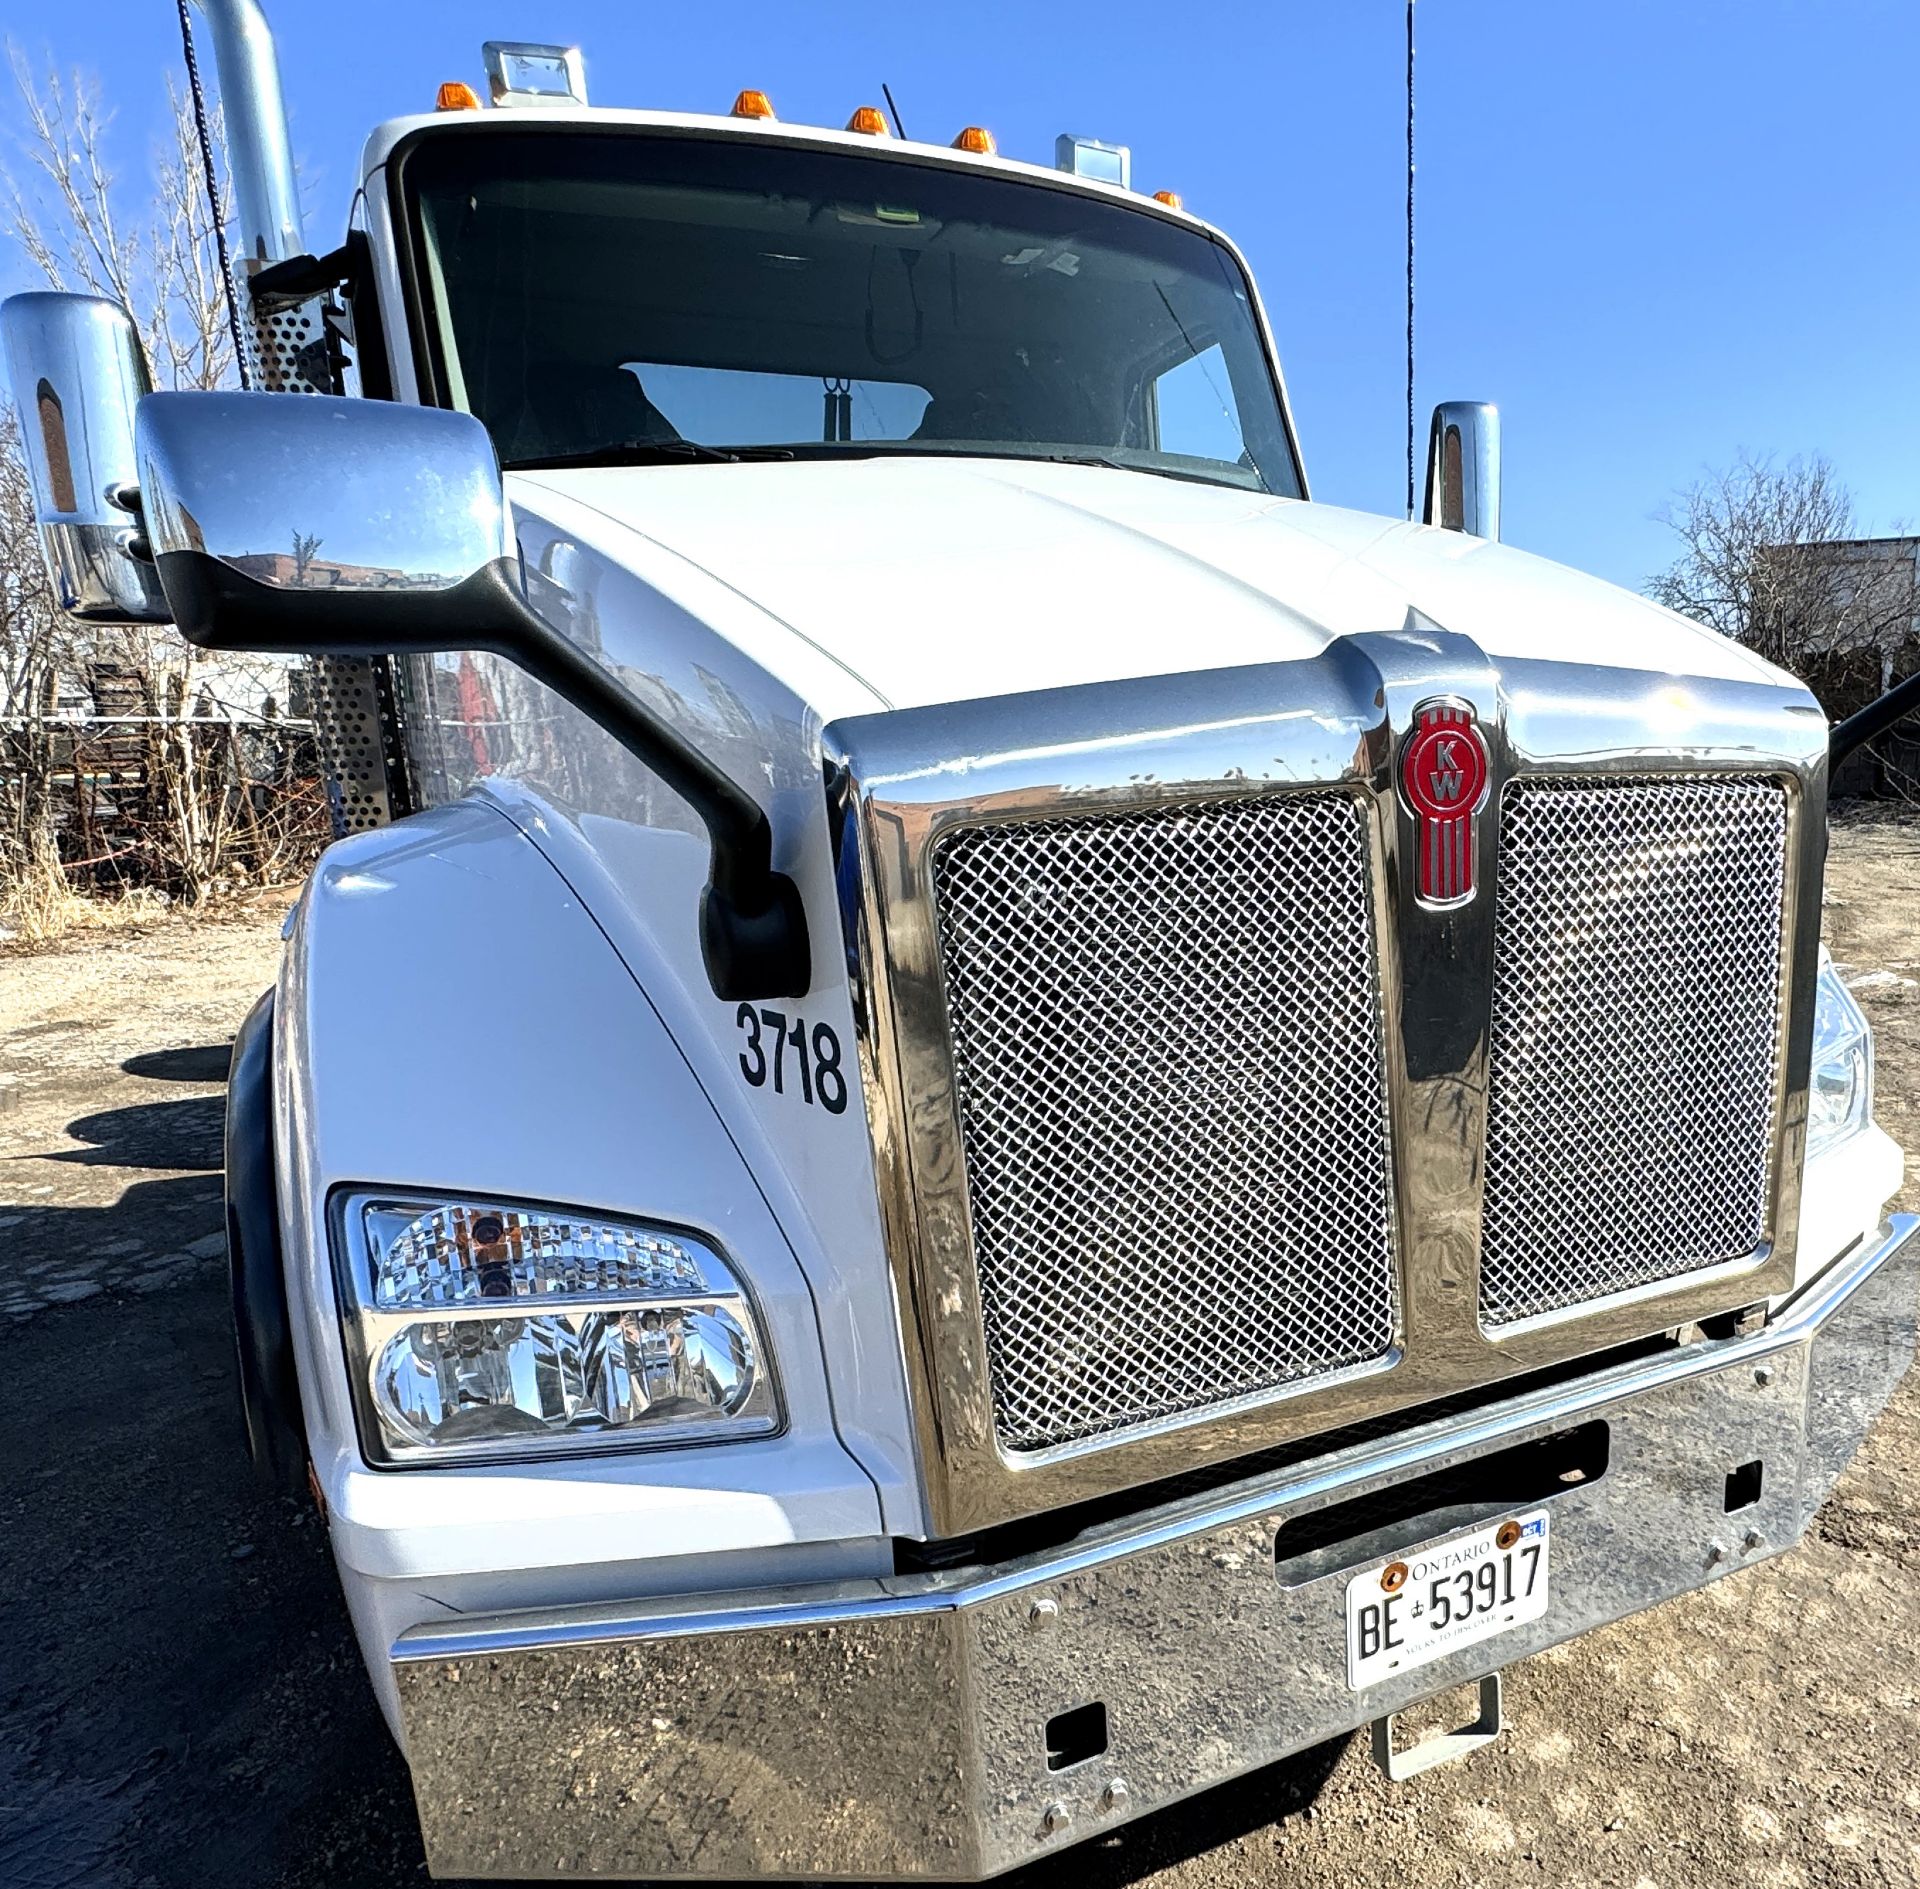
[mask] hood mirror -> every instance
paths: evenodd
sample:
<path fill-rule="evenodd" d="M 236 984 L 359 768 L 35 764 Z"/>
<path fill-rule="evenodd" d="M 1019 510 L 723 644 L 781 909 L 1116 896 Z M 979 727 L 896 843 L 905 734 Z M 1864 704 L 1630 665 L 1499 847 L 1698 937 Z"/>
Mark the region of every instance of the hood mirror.
<path fill-rule="evenodd" d="M 140 401 L 136 427 L 139 497 L 152 559 L 182 635 L 200 647 L 306 655 L 490 651 L 510 660 L 589 717 L 695 807 L 710 833 L 713 863 L 701 910 L 701 940 L 713 991 L 727 1001 L 805 994 L 811 977 L 804 909 L 793 881 L 773 867 L 771 826 L 757 799 L 531 604 L 491 437 L 475 417 L 455 412 L 366 399 L 265 393 L 159 393 Z"/>
<path fill-rule="evenodd" d="M 140 502 L 152 555 L 184 636 L 205 647 L 301 654 L 361 655 L 492 647 L 481 597 L 518 589 L 518 557 L 500 474 L 486 430 L 471 416 L 429 408 L 319 395 L 216 392 L 153 394 L 140 403 L 136 432 Z"/>
<path fill-rule="evenodd" d="M 101 297 L 32 291 L 10 297 L 0 308 L 0 334 L 13 398 L 18 412 L 34 508 L 47 564 L 61 608 L 81 620 L 100 622 L 166 622 L 169 613 L 152 565 L 141 560 L 135 499 L 134 408 L 150 387 L 147 364 L 132 320 L 123 306 Z"/>
<path fill-rule="evenodd" d="M 1490 403 L 1446 402 L 1435 407 L 1430 432 L 1424 522 L 1492 540 L 1500 537 L 1500 432 L 1498 408 Z"/>

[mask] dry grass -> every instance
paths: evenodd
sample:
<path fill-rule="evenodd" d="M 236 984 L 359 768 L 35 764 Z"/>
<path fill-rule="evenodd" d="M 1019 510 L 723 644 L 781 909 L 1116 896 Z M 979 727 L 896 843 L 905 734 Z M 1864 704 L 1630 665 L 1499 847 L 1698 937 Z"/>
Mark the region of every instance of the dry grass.
<path fill-rule="evenodd" d="M 147 889 L 131 889 L 111 895 L 76 890 L 50 844 L 37 844 L 24 867 L 0 880 L 0 950 L 32 950 L 86 931 L 115 932 L 143 927 L 166 917 L 172 908 L 165 896 Z"/>

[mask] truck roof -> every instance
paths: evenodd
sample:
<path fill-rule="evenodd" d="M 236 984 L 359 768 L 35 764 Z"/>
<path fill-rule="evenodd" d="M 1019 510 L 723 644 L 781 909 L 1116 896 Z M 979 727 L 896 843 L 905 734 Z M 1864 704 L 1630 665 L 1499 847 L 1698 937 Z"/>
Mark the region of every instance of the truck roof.
<path fill-rule="evenodd" d="M 782 145 L 835 149 L 881 160 L 906 161 L 960 170 L 981 170 L 1107 200 L 1205 232 L 1232 248 L 1231 239 L 1207 221 L 1136 190 L 1055 169 L 1052 165 L 962 151 L 950 146 L 766 119 L 558 104 L 427 112 L 387 120 L 372 131 L 362 153 L 362 181 L 369 184 L 402 141 L 415 134 L 475 135 L 532 126 L 554 129 L 627 129 L 664 132 L 681 131 Z"/>

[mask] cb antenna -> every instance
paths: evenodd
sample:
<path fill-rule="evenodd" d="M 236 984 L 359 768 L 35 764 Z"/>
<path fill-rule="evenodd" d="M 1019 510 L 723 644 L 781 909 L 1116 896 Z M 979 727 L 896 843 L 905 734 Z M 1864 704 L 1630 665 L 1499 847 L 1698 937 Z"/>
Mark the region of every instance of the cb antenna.
<path fill-rule="evenodd" d="M 1406 118 L 1406 505 L 1409 521 L 1416 517 L 1415 300 L 1415 0 L 1407 0 L 1405 64 Z"/>
<path fill-rule="evenodd" d="M 885 102 L 892 116 L 896 136 L 903 140 L 905 139 L 904 129 L 899 110 L 895 102 L 889 86 L 883 81 L 881 88 Z"/>
<path fill-rule="evenodd" d="M 235 371 L 242 389 L 249 388 L 248 354 L 242 331 L 238 295 L 227 236 L 226 219 L 210 128 L 209 115 L 197 59 L 187 0 L 178 0 L 178 20 L 208 209 L 226 307 Z"/>

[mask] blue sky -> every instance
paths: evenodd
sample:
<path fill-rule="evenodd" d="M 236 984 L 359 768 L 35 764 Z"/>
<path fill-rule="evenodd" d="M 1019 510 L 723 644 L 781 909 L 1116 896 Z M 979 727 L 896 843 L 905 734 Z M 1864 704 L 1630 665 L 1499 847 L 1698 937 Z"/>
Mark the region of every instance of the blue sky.
<path fill-rule="evenodd" d="M 1505 528 L 1510 541 L 1633 586 L 1670 559 L 1671 540 L 1651 516 L 1673 490 L 1741 451 L 1826 454 L 1855 494 L 1866 530 L 1920 520 L 1920 209 L 1911 134 L 1920 6 L 1907 0 L 1420 0 L 1420 412 L 1443 397 L 1497 399 L 1506 429 Z M 912 133 L 944 141 L 968 121 L 992 126 L 1006 154 L 1045 161 L 1063 128 L 1132 144 L 1137 186 L 1173 189 L 1242 244 L 1261 283 L 1282 352 L 1316 498 L 1388 512 L 1402 507 L 1404 479 L 1402 10 L 1398 0 L 1267 0 L 1257 5 L 1081 4 L 646 5 L 602 0 L 270 0 L 317 249 L 338 238 L 366 129 L 383 117 L 426 107 L 443 77 L 480 83 L 478 43 L 485 37 L 580 41 L 597 103 L 723 110 L 741 84 L 765 87 L 785 119 L 836 124 L 889 81 Z M 144 165 L 163 114 L 162 74 L 179 60 L 172 0 L 0 0 L 0 25 L 25 52 L 94 71 L 118 109 L 113 135 L 123 170 Z"/>

